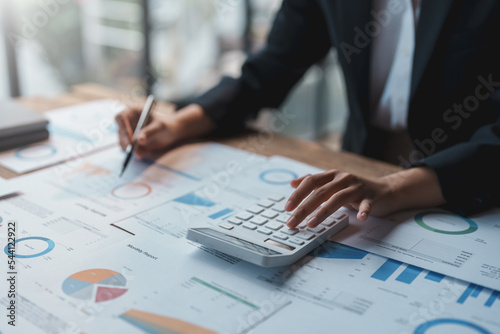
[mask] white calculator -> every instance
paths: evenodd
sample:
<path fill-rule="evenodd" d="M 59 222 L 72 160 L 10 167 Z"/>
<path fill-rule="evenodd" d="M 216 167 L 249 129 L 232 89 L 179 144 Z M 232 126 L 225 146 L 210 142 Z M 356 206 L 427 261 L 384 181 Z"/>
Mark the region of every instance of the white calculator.
<path fill-rule="evenodd" d="M 194 241 L 227 254 L 264 267 L 271 267 L 288 265 L 297 261 L 332 236 L 348 225 L 349 220 L 347 214 L 340 212 L 334 213 L 316 227 L 312 228 L 307 227 L 305 221 L 298 225 L 296 229 L 290 229 L 285 225 L 292 212 L 284 211 L 285 196 L 279 195 L 270 195 L 244 210 L 226 218 L 216 226 L 206 227 L 192 227 L 188 229 L 187 239 Z"/>

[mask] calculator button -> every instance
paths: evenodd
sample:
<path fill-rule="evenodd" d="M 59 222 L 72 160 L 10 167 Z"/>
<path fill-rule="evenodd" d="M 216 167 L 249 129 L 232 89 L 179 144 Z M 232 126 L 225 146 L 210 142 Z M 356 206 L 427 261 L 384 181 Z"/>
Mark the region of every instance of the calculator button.
<path fill-rule="evenodd" d="M 329 227 L 333 226 L 336 222 L 336 220 L 334 218 L 330 217 L 327 218 L 320 224 L 328 227 Z"/>
<path fill-rule="evenodd" d="M 309 240 L 315 237 L 315 234 L 308 232 L 301 230 L 303 231 L 299 231 L 295 236 L 298 238 L 305 240 Z"/>
<path fill-rule="evenodd" d="M 255 225 L 248 222 L 245 222 L 242 226 L 247 229 L 251 230 L 255 230 L 257 227 Z"/>
<path fill-rule="evenodd" d="M 258 216 L 257 217 L 253 217 L 250 221 L 252 223 L 256 225 L 260 225 L 258 226 L 265 224 L 268 220 L 262 217 Z"/>
<path fill-rule="evenodd" d="M 307 227 L 307 223 L 308 222 L 304 221 L 298 225 L 297 224 L 297 228 L 302 229 L 308 228 Z"/>
<path fill-rule="evenodd" d="M 248 220 L 254 216 L 248 212 L 242 211 L 235 215 L 236 218 L 240 219 L 245 221 Z"/>
<path fill-rule="evenodd" d="M 285 212 L 285 210 L 284 206 L 285 206 L 284 202 L 280 203 L 278 203 L 272 207 L 272 210 L 279 212 Z"/>
<path fill-rule="evenodd" d="M 288 221 L 289 217 L 288 215 L 284 214 L 280 214 L 276 219 L 276 221 L 278 221 L 282 223 L 286 223 Z"/>
<path fill-rule="evenodd" d="M 263 211 L 265 210 L 261 207 L 257 205 L 254 205 L 250 207 L 245 210 L 247 211 L 254 214 L 259 214 Z"/>
<path fill-rule="evenodd" d="M 278 222 L 273 222 L 275 221 L 268 223 L 265 227 L 267 228 L 275 231 L 278 230 L 283 227 L 283 224 L 282 224 Z"/>
<path fill-rule="evenodd" d="M 295 229 L 292 229 L 286 228 L 282 230 L 279 232 L 292 236 L 298 233 L 299 231 Z"/>
<path fill-rule="evenodd" d="M 234 218 L 231 218 L 227 219 L 227 221 L 228 222 L 234 225 L 241 225 L 242 223 L 242 221 L 238 219 Z"/>
<path fill-rule="evenodd" d="M 341 212 L 335 212 L 332 216 L 333 218 L 337 220 L 341 220 L 347 216 L 345 213 Z"/>
<path fill-rule="evenodd" d="M 265 227 L 259 227 L 257 231 L 263 234 L 268 235 L 272 234 L 272 231 L 268 229 L 263 228 Z"/>
<path fill-rule="evenodd" d="M 234 226 L 228 223 L 222 223 L 218 225 L 220 226 L 219 227 L 223 228 L 227 230 L 230 230 L 234 228 Z"/>
<path fill-rule="evenodd" d="M 265 211 L 261 213 L 261 216 L 271 219 L 272 219 L 278 216 L 278 213 L 274 211 L 270 210 L 265 210 Z"/>
<path fill-rule="evenodd" d="M 282 201 L 285 197 L 285 196 L 274 194 L 268 196 L 268 199 L 274 201 L 274 202 L 278 202 Z"/>
<path fill-rule="evenodd" d="M 272 237 L 279 240 L 287 240 L 288 238 L 288 236 L 283 234 L 274 234 Z"/>
<path fill-rule="evenodd" d="M 258 205 L 265 208 L 269 208 L 273 206 L 274 204 L 275 203 L 271 201 L 266 199 L 264 199 L 260 200 L 257 204 Z"/>
<path fill-rule="evenodd" d="M 315 233 L 320 233 L 324 231 L 325 229 L 325 227 L 320 225 L 317 226 L 313 228 L 309 227 L 308 226 L 307 230 L 312 232 Z"/>
<path fill-rule="evenodd" d="M 301 239 L 294 237 L 289 239 L 289 242 L 297 245 L 303 245 L 305 242 Z"/>

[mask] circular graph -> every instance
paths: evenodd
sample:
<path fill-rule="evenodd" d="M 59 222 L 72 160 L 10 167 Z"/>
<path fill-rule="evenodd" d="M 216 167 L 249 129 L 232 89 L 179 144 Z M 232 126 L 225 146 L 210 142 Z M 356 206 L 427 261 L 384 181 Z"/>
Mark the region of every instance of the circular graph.
<path fill-rule="evenodd" d="M 491 334 L 489 331 L 473 323 L 466 321 L 457 319 L 447 318 L 443 318 L 441 319 L 437 319 L 426 322 L 417 327 L 413 334 L 422 334 L 426 333 L 429 328 L 440 326 L 439 332 L 446 333 L 452 333 L 457 331 L 458 327 L 463 327 L 471 329 L 478 333 L 485 334 Z"/>
<path fill-rule="evenodd" d="M 426 229 L 433 232 L 452 235 L 459 235 L 473 233 L 478 229 L 478 225 L 472 220 L 453 213 L 436 211 L 425 211 L 417 214 L 414 218 L 417 224 Z"/>
<path fill-rule="evenodd" d="M 129 182 L 131 183 L 126 183 L 118 186 L 113 189 L 111 193 L 115 197 L 121 199 L 137 199 L 145 197 L 150 194 L 152 190 L 150 186 L 144 183 L 140 182 Z"/>
<path fill-rule="evenodd" d="M 54 146 L 46 144 L 40 145 L 34 145 L 21 148 L 16 151 L 15 155 L 18 159 L 27 160 L 35 160 L 44 159 L 52 156 L 56 154 L 58 150 Z"/>
<path fill-rule="evenodd" d="M 259 177 L 263 182 L 275 185 L 280 185 L 287 184 L 292 180 L 299 177 L 298 176 L 298 175 L 292 171 L 285 169 L 270 169 L 261 173 Z"/>
<path fill-rule="evenodd" d="M 108 125 L 106 129 L 109 133 L 118 133 L 118 127 L 117 123 L 113 121 L 113 122 Z"/>
<path fill-rule="evenodd" d="M 64 280 L 62 287 L 64 293 L 69 296 L 77 299 L 95 301 L 96 303 L 108 301 L 115 299 L 125 294 L 128 290 L 126 287 L 126 278 L 121 274 L 115 271 L 107 269 L 90 269 L 75 273 Z"/>
<path fill-rule="evenodd" d="M 53 250 L 55 246 L 55 242 L 50 239 L 43 237 L 28 237 L 19 239 L 15 240 L 16 247 L 14 257 L 19 258 L 32 258 L 41 256 L 46 254 Z M 11 255 L 9 251 L 9 244 L 7 244 L 4 249 L 4 251 L 7 255 Z M 22 254 L 27 251 L 30 254 Z"/>

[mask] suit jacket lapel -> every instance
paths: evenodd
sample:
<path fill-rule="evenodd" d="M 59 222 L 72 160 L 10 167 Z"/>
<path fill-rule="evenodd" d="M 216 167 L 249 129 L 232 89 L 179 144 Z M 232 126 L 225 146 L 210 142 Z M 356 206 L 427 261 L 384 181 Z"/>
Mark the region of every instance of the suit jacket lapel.
<path fill-rule="evenodd" d="M 454 0 L 422 0 L 420 16 L 416 34 L 415 49 L 411 88 L 411 96 L 412 98 L 419 84 L 428 62 L 434 50 L 435 45 L 440 34 L 443 25 L 453 1 Z"/>

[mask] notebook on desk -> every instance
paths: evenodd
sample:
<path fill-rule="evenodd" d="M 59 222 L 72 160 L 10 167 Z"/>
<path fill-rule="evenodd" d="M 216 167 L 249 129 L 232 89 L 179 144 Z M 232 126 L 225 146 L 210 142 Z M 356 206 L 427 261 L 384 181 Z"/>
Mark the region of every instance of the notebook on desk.
<path fill-rule="evenodd" d="M 38 114 L 11 100 L 0 101 L 0 151 L 1 151 L 47 139 L 49 135 L 47 128 L 48 120 L 41 115 Z"/>

